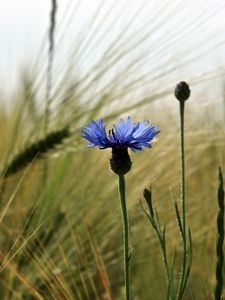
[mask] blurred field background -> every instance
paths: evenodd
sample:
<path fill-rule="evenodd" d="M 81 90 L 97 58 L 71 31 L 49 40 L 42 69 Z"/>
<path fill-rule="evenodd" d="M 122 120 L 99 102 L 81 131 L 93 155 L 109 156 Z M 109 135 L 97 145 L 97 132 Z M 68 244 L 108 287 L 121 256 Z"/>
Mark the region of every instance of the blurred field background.
<path fill-rule="evenodd" d="M 22 67 L 15 70 L 17 80 L 8 81 L 1 87 L 0 118 L 1 137 L 0 148 L 1 157 L 0 214 L 1 229 L 0 242 L 0 299 L 73 299 L 84 300 L 123 299 L 123 263 L 122 228 L 116 176 L 108 169 L 109 150 L 86 149 L 86 142 L 81 138 L 80 129 L 92 119 L 103 117 L 109 128 L 118 118 L 130 115 L 134 121 L 147 119 L 160 128 L 161 132 L 150 151 L 132 154 L 133 168 L 127 176 L 127 196 L 130 218 L 132 254 L 131 275 L 132 300 L 166 299 L 166 279 L 159 246 L 153 231 L 140 206 L 143 188 L 152 186 L 154 204 L 167 228 L 168 248 L 172 251 L 176 248 L 178 266 L 180 249 L 179 233 L 177 228 L 171 193 L 178 200 L 180 196 L 179 126 L 178 104 L 173 95 L 174 86 L 183 79 L 191 85 L 191 98 L 187 102 L 185 118 L 186 126 L 187 200 L 188 225 L 192 228 L 193 242 L 193 267 L 184 299 L 212 299 L 215 282 L 215 262 L 218 165 L 225 171 L 224 156 L 225 123 L 224 90 L 225 42 L 223 29 L 225 8 L 223 1 L 141 1 L 137 4 L 130 0 L 125 1 L 95 0 L 88 10 L 90 1 L 64 1 L 65 7 L 58 1 L 54 39 L 51 86 L 47 93 L 47 69 L 49 65 L 49 37 L 51 0 L 47 11 L 48 21 L 45 37 L 39 49 L 35 51 L 35 59 L 28 59 Z M 52 141 L 42 148 L 42 159 L 29 155 L 15 163 L 16 157 L 53 132 L 58 132 L 67 126 L 71 136 Z M 46 102 L 50 109 L 46 116 Z M 3 83 L 5 73 L 1 70 Z"/>

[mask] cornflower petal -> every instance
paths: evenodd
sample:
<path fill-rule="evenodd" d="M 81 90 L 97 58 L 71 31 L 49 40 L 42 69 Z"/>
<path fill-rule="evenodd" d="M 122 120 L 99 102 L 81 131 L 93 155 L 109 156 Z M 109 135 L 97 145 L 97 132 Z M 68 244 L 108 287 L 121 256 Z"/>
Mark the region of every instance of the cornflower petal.
<path fill-rule="evenodd" d="M 108 142 L 108 140 L 105 129 L 106 127 L 102 119 L 100 119 L 96 121 L 90 121 L 90 122 L 88 127 L 83 127 L 82 132 L 82 136 L 90 142 L 91 143 L 87 145 L 90 147 L 95 146 L 99 146 L 99 148 L 103 149 L 109 147 Z"/>
<path fill-rule="evenodd" d="M 156 127 L 150 124 L 146 121 L 134 123 L 132 124 L 131 118 L 129 115 L 126 120 L 120 119 L 117 125 L 114 125 L 112 130 L 110 130 L 108 136 L 106 133 L 106 126 L 102 119 L 95 121 L 91 121 L 88 127 L 83 127 L 82 132 L 82 136 L 90 142 L 89 147 L 97 146 L 101 149 L 109 148 L 128 147 L 134 152 L 141 151 L 143 147 L 150 148 L 153 146 L 150 143 L 151 141 L 159 132 Z"/>

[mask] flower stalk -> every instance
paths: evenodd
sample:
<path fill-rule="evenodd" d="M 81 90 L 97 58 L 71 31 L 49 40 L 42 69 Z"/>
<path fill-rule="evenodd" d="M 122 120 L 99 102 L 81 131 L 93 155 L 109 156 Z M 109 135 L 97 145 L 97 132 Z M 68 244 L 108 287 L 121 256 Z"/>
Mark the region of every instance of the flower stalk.
<path fill-rule="evenodd" d="M 157 236 L 161 248 L 164 264 L 166 270 L 167 282 L 167 294 L 166 299 L 171 300 L 181 300 L 183 297 L 190 273 L 192 262 L 192 240 L 190 228 L 187 229 L 186 222 L 186 192 L 185 169 L 185 158 L 184 135 L 184 121 L 185 101 L 189 98 L 190 94 L 190 90 L 188 84 L 182 80 L 176 87 L 174 93 L 175 96 L 179 102 L 180 120 L 180 146 L 181 168 L 181 207 L 182 211 L 180 212 L 177 202 L 174 199 L 174 206 L 176 215 L 177 223 L 181 238 L 182 248 L 182 262 L 181 269 L 178 286 L 176 284 L 174 277 L 174 264 L 176 255 L 176 251 L 174 249 L 172 260 L 169 258 L 166 245 L 166 225 L 162 226 L 156 208 L 153 207 L 151 190 L 145 189 L 143 195 L 146 201 L 148 208 L 148 212 L 143 209 L 144 212 L 147 216 Z"/>
<path fill-rule="evenodd" d="M 129 249 L 129 226 L 127 209 L 126 204 L 125 184 L 125 179 L 124 175 L 119 175 L 119 187 L 121 206 L 121 210 L 123 225 L 123 233 L 124 253 L 124 274 L 125 294 L 125 298 L 126 300 L 130 300 L 130 277 L 129 268 L 131 255 Z"/>
<path fill-rule="evenodd" d="M 190 90 L 188 84 L 182 81 L 176 86 L 175 91 L 175 97 L 179 100 L 180 118 L 180 145 L 181 167 L 181 195 L 182 217 L 180 226 L 183 248 L 182 269 L 180 279 L 177 296 L 178 300 L 182 299 L 186 286 L 190 271 L 191 265 L 191 260 L 187 263 L 188 250 L 187 249 L 187 239 L 186 216 L 186 190 L 185 167 L 185 157 L 184 134 L 184 121 L 185 101 L 189 98 L 190 94 Z M 192 253 L 192 246 L 190 242 L 190 247 L 189 252 Z M 189 242 L 191 239 L 190 230 L 189 232 Z"/>
<path fill-rule="evenodd" d="M 181 194 L 182 214 L 182 229 L 183 233 L 182 237 L 183 241 L 183 256 L 182 269 L 181 280 L 180 284 L 182 288 L 183 285 L 185 276 L 186 268 L 187 247 L 186 216 L 186 191 L 185 170 L 185 162 L 184 141 L 184 113 L 185 103 L 184 101 L 180 101 L 180 141 L 181 145 L 180 149 L 181 161 Z M 182 299 L 182 293 L 180 290 L 180 294 L 178 299 Z"/>
<path fill-rule="evenodd" d="M 216 275 L 216 284 L 214 293 L 215 295 L 215 300 L 221 300 L 222 298 L 223 278 L 223 270 L 224 254 L 223 250 L 224 236 L 224 196 L 223 177 L 221 168 L 219 168 L 219 176 L 218 195 L 217 193 L 218 199 L 218 204 L 219 208 L 217 218 L 217 241 L 216 250 L 217 254 Z"/>

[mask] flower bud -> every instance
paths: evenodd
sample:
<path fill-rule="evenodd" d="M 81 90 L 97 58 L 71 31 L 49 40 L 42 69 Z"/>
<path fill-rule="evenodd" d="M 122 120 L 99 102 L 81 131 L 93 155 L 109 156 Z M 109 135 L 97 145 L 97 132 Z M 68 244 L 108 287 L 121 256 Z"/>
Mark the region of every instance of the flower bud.
<path fill-rule="evenodd" d="M 148 206 L 151 217 L 154 217 L 154 212 L 152 202 L 152 196 L 151 189 L 149 189 L 145 188 L 143 192 L 143 195 L 145 199 Z"/>
<path fill-rule="evenodd" d="M 174 93 L 175 97 L 180 101 L 184 101 L 188 99 L 190 96 L 191 90 L 190 92 L 189 86 L 186 82 L 182 81 L 176 85 Z"/>
<path fill-rule="evenodd" d="M 112 150 L 112 156 L 110 159 L 110 166 L 113 172 L 117 174 L 118 175 L 124 175 L 128 172 L 130 171 L 132 164 L 130 157 L 128 153 L 128 148 L 123 146 L 119 146 L 117 147 L 113 147 Z"/>

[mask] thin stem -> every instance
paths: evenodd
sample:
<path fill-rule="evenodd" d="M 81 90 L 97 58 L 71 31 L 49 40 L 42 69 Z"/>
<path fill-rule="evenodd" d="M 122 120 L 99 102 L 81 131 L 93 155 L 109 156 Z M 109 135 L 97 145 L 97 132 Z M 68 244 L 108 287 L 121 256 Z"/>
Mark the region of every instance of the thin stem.
<path fill-rule="evenodd" d="M 124 280 L 125 282 L 126 300 L 130 300 L 130 285 L 129 264 L 130 260 L 129 245 L 129 227 L 127 209 L 126 205 L 125 186 L 125 180 L 124 175 L 119 175 L 119 188 L 121 204 L 121 209 L 123 224 L 123 232 L 124 252 Z"/>
<path fill-rule="evenodd" d="M 185 173 L 185 162 L 184 143 L 184 111 L 185 103 L 184 101 L 180 101 L 180 122 L 181 140 L 181 171 L 182 175 L 181 180 L 181 192 L 182 210 L 182 218 L 183 226 L 184 240 L 186 246 L 186 192 Z"/>
<path fill-rule="evenodd" d="M 160 224 L 158 224 L 158 227 L 156 224 L 156 231 L 160 244 L 160 245 L 162 252 L 165 268 L 166 268 L 167 282 L 168 285 L 167 290 L 168 296 L 167 294 L 167 299 L 173 300 L 175 299 L 174 288 L 173 277 L 173 273 L 168 261 L 167 256 L 166 246 L 165 235 L 165 226 L 162 233 L 160 226 Z"/>
<path fill-rule="evenodd" d="M 174 288 L 173 277 L 173 268 L 169 263 L 167 255 L 166 244 L 166 227 L 164 226 L 162 231 L 160 223 L 158 214 L 156 209 L 153 209 L 152 198 L 152 194 L 151 190 L 145 189 L 143 194 L 146 201 L 149 209 L 149 213 L 148 213 L 142 208 L 143 212 L 145 213 L 149 220 L 152 226 L 155 231 L 160 244 L 161 249 L 164 263 L 166 271 L 167 281 L 168 285 L 167 290 L 167 299 L 172 300 L 176 299 L 175 298 Z"/>
<path fill-rule="evenodd" d="M 219 176 L 218 197 L 218 201 L 219 209 L 217 217 L 217 241 L 216 250 L 217 254 L 216 275 L 216 284 L 214 293 L 215 297 L 215 300 L 220 300 L 222 299 L 223 279 L 223 270 L 224 254 L 223 250 L 224 236 L 224 198 L 223 177 L 221 169 L 222 168 L 219 168 Z"/>
<path fill-rule="evenodd" d="M 179 101 L 180 105 L 180 145 L 181 145 L 180 149 L 181 161 L 181 195 L 182 215 L 182 225 L 183 233 L 182 237 L 183 245 L 183 254 L 182 271 L 179 286 L 178 295 L 178 299 L 182 299 L 183 294 L 184 290 L 183 285 L 185 277 L 187 261 L 186 259 L 187 253 L 186 229 L 186 201 L 185 172 L 185 163 L 184 142 L 184 115 L 185 101 Z"/>

